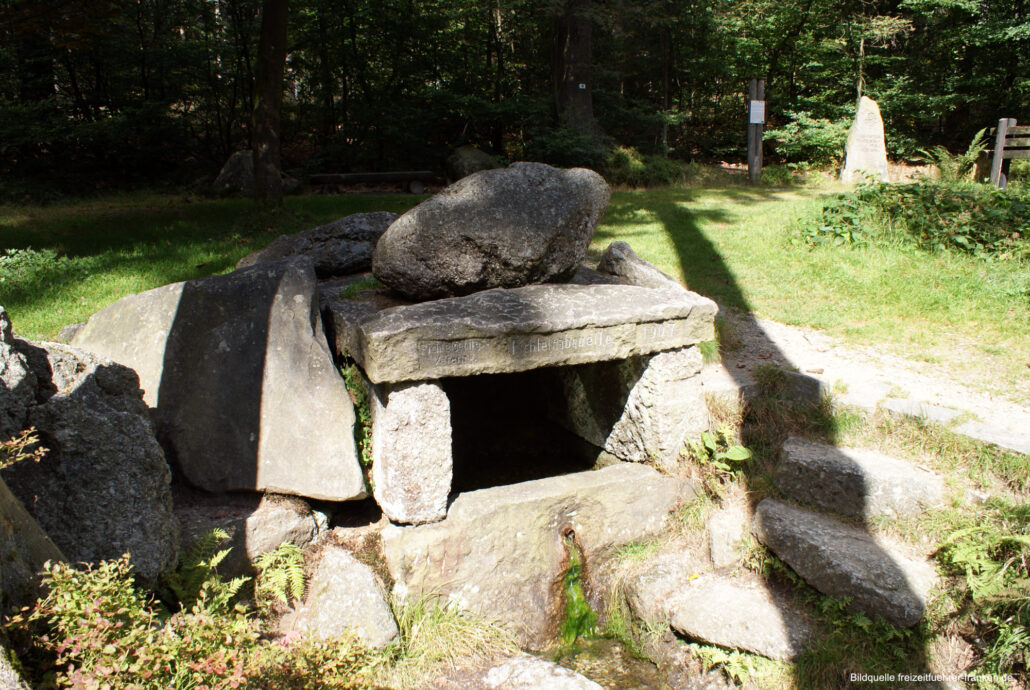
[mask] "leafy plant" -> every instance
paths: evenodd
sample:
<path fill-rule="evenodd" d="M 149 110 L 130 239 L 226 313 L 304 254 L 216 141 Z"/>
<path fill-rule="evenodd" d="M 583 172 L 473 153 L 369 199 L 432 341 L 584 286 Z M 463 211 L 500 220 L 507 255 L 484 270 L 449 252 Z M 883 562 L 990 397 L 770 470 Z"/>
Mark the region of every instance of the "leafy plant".
<path fill-rule="evenodd" d="M 748 461 L 752 456 L 751 451 L 736 442 L 736 437 L 728 426 L 723 425 L 719 427 L 715 433 L 709 432 L 702 432 L 700 440 L 689 442 L 688 448 L 692 457 L 699 462 L 710 464 L 717 469 L 729 473 L 738 469 L 728 463 L 738 463 Z"/>
<path fill-rule="evenodd" d="M 6 441 L 0 442 L 0 469 L 4 469 L 24 460 L 31 460 L 38 463 L 46 454 L 49 450 L 38 445 L 39 441 L 35 427 L 31 427 L 21 432 L 16 436 Z"/>
<path fill-rule="evenodd" d="M 253 562 L 259 573 L 256 579 L 255 596 L 259 606 L 273 598 L 288 605 L 293 601 L 303 599 L 305 587 L 304 560 L 301 549 L 291 542 L 284 542 L 275 550 L 261 555 Z"/>
<path fill-rule="evenodd" d="M 949 250 L 1023 260 L 1030 258 L 1030 192 L 1017 189 L 1002 190 L 986 185 L 927 181 L 906 185 L 876 183 L 859 185 L 854 191 L 840 195 L 826 203 L 817 217 L 802 226 L 802 239 L 809 244 L 831 243 L 835 245 L 858 246 L 867 244 L 908 245 L 935 252 Z"/>
<path fill-rule="evenodd" d="M 682 164 L 664 156 L 643 154 L 631 147 L 622 146 L 611 149 L 606 155 L 602 171 L 609 184 L 633 187 L 644 187 L 663 186 L 682 183 L 685 176 Z"/>
<path fill-rule="evenodd" d="M 943 146 L 936 146 L 931 150 L 919 149 L 920 153 L 939 170 L 941 182 L 948 183 L 960 182 L 971 178 L 977 161 L 982 153 L 988 149 L 990 143 L 986 137 L 986 128 L 980 130 L 976 133 L 966 151 L 958 155 L 952 154 Z"/>
<path fill-rule="evenodd" d="M 823 118 L 814 118 L 806 111 L 787 111 L 786 115 L 792 120 L 781 128 L 766 130 L 764 140 L 776 142 L 776 149 L 782 156 L 796 165 L 805 163 L 822 167 L 839 167 L 843 158 L 849 125 L 845 120 L 833 121 Z"/>
<path fill-rule="evenodd" d="M 368 468 L 372 466 L 371 413 L 367 390 L 362 379 L 362 374 L 355 364 L 351 363 L 347 367 L 340 368 L 355 409 L 357 419 L 354 429 L 354 438 L 359 450 L 360 461 L 364 467 Z"/>
<path fill-rule="evenodd" d="M 217 528 L 208 532 L 195 542 L 181 558 L 179 568 L 167 580 L 167 584 L 182 608 L 188 608 L 196 604 L 203 593 L 209 602 L 220 610 L 228 610 L 229 604 L 249 578 L 241 576 L 226 582 L 217 575 L 217 567 L 228 555 L 232 549 L 219 547 L 231 538 L 224 529 Z"/>

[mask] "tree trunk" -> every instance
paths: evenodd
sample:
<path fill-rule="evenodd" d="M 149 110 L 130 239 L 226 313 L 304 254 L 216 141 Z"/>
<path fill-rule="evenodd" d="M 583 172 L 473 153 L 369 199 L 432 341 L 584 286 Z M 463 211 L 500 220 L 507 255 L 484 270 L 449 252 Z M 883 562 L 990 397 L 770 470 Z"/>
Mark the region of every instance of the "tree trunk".
<path fill-rule="evenodd" d="M 256 100 L 253 117 L 255 196 L 277 204 L 282 204 L 282 186 L 280 152 L 280 120 L 286 47 L 288 11 L 288 0 L 263 0 L 263 7 L 257 64 L 255 72 Z"/>
<path fill-rule="evenodd" d="M 552 71 L 555 93 L 555 100 L 559 124 L 570 129 L 587 134 L 595 134 L 595 126 L 592 105 L 591 67 L 592 63 L 592 28 L 590 16 L 592 0 L 567 0 L 557 18 L 555 47 Z"/>

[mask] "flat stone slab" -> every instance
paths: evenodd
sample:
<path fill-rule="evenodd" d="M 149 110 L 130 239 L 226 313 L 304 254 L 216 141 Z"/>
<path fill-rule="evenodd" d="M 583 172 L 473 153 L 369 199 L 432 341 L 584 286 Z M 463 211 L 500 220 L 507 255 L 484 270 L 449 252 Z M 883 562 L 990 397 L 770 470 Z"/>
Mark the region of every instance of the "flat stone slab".
<path fill-rule="evenodd" d="M 676 597 L 671 603 L 671 625 L 677 632 L 706 643 L 734 649 L 746 650 L 772 659 L 789 660 L 800 654 L 813 635 L 805 614 L 775 595 L 762 583 L 739 581 L 710 576 L 688 581 L 685 575 L 681 577 Z"/>
<path fill-rule="evenodd" d="M 549 647 L 555 641 L 563 607 L 562 578 L 568 560 L 566 538 L 573 538 L 582 551 L 588 579 L 620 546 L 655 536 L 662 530 L 666 517 L 690 489 L 683 480 L 663 476 L 649 467 L 637 464 L 621 464 L 601 469 L 463 493 L 452 502 L 445 521 L 412 527 L 386 526 L 381 534 L 396 601 L 415 600 L 426 595 L 440 595 L 462 608 L 495 620 L 511 629 L 522 647 L 539 650 Z"/>
<path fill-rule="evenodd" d="M 929 563 L 905 556 L 879 542 L 867 531 L 847 525 L 824 515 L 800 509 L 767 497 L 757 507 L 752 527 L 755 536 L 818 591 L 839 598 L 851 598 L 851 609 L 878 615 L 901 627 L 912 627 L 922 617 L 929 591 L 935 579 L 934 569 Z"/>
<path fill-rule="evenodd" d="M 943 502 L 944 484 L 935 474 L 910 463 L 869 449 L 840 448 L 810 441 L 797 437 L 790 437 L 783 443 L 781 460 L 774 473 L 774 480 L 779 489 L 794 499 L 847 515 L 871 517 L 881 515 L 895 516 L 914 514 Z"/>
<path fill-rule="evenodd" d="M 466 296 L 376 310 L 371 304 L 342 301 L 332 302 L 326 311 L 335 335 L 333 346 L 336 353 L 354 358 L 373 383 L 430 379 L 491 373 L 510 373 L 550 366 L 562 366 L 620 359 L 688 346 L 714 338 L 715 302 L 681 289 L 657 289 L 628 285 L 597 285 L 543 284 L 511 289 L 498 288 Z"/>

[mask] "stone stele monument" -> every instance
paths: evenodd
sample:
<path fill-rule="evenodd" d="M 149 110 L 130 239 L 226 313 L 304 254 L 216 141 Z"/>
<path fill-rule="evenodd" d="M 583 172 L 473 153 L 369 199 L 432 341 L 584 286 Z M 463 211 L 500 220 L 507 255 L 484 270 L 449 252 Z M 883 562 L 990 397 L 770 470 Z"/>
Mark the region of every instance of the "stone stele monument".
<path fill-rule="evenodd" d="M 883 123 L 877 102 L 863 95 L 859 101 L 854 123 L 850 129 L 846 145 L 845 162 L 841 175 L 842 182 L 860 181 L 865 177 L 884 182 L 888 181 L 888 172 Z"/>

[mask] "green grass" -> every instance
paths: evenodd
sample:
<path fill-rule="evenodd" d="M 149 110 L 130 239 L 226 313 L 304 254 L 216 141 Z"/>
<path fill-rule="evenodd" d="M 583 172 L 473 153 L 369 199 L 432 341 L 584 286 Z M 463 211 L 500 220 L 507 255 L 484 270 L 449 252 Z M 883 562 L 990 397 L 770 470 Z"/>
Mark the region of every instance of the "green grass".
<path fill-rule="evenodd" d="M 612 240 L 626 240 L 639 254 L 688 286 L 729 306 L 790 324 L 810 326 L 861 344 L 882 344 L 903 355 L 933 364 L 974 385 L 1002 387 L 1001 393 L 1020 403 L 1029 403 L 1030 303 L 1023 297 L 1028 267 L 1011 261 L 993 261 L 952 253 L 930 254 L 904 247 L 841 248 L 827 245 L 810 248 L 796 242 L 795 224 L 821 208 L 821 197 L 834 187 L 796 187 L 788 190 L 728 186 L 716 188 L 674 188 L 644 191 L 616 191 L 590 249 L 600 253 Z M 0 206 L 0 247 L 6 250 L 32 250 L 0 261 L 0 303 L 11 313 L 17 332 L 31 338 L 53 338 L 64 325 L 78 322 L 122 296 L 172 282 L 230 271 L 238 259 L 282 234 L 303 230 L 350 213 L 379 210 L 404 211 L 421 197 L 393 194 L 290 197 L 282 210 L 266 210 L 247 199 L 205 199 L 171 195 L 130 195 L 44 206 Z"/>
<path fill-rule="evenodd" d="M 599 253 L 611 240 L 625 240 L 642 256 L 689 287 L 728 306 L 789 324 L 811 326 L 860 344 L 885 344 L 899 354 L 938 364 L 973 384 L 1007 382 L 1002 392 L 1018 402 L 1030 402 L 1030 377 L 1027 372 L 1030 343 L 1030 303 L 1020 296 L 1029 269 L 1025 264 L 976 258 L 951 252 L 932 254 L 904 247 L 869 247 L 856 250 L 826 245 L 810 248 L 793 241 L 797 222 L 820 209 L 822 189 L 802 188 L 780 191 L 763 188 L 728 187 L 717 189 L 676 189 L 616 193 L 591 248 Z"/>
<path fill-rule="evenodd" d="M 33 249 L 16 260 L 0 263 L 0 303 L 10 312 L 17 333 L 33 339 L 53 338 L 63 326 L 85 320 L 92 313 L 124 296 L 170 283 L 230 271 L 241 257 L 265 245 L 280 234 L 301 231 L 352 213 L 384 210 L 402 212 L 422 198 L 409 195 L 351 195 L 290 197 L 282 210 L 266 210 L 247 199 L 200 199 L 177 195 L 126 195 L 46 206 L 0 206 L 0 248 L 6 250 Z"/>

